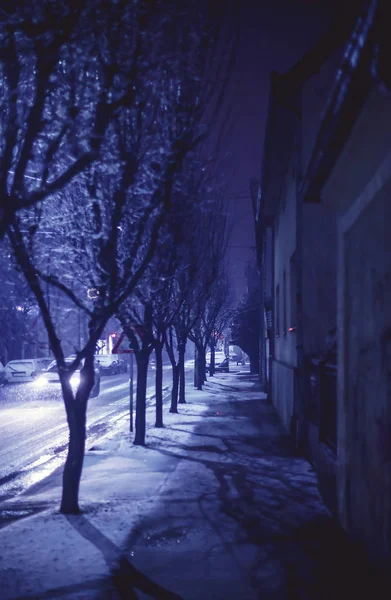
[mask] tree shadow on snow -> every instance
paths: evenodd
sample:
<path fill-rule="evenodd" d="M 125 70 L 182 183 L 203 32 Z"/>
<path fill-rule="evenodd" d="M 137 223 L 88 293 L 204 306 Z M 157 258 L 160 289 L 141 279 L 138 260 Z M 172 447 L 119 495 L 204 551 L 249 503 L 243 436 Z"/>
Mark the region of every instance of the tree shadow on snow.
<path fill-rule="evenodd" d="M 217 486 L 210 487 L 210 478 L 205 477 L 205 491 L 198 487 L 193 498 L 187 494 L 182 500 L 180 489 L 175 489 L 169 500 L 169 504 L 178 508 L 181 502 L 197 503 L 199 510 L 198 518 L 211 528 L 221 541 L 221 548 L 225 546 L 228 536 L 233 547 L 249 544 L 258 549 L 258 558 L 247 575 L 264 600 L 270 598 L 261 574 L 267 572 L 266 562 L 272 567 L 277 564 L 281 576 L 280 591 L 284 600 L 344 600 L 351 597 L 384 597 L 380 590 L 385 581 L 372 571 L 364 555 L 322 506 L 317 489 L 317 481 L 310 464 L 292 455 L 289 436 L 285 435 L 273 408 L 265 404 L 260 411 L 250 412 L 250 401 L 241 401 L 231 407 L 235 415 L 253 415 L 254 435 L 237 433 L 236 437 L 213 434 L 205 437 L 217 437 L 226 449 L 210 444 L 191 445 L 171 440 L 169 447 L 164 447 L 165 439 L 160 439 L 159 444 L 149 450 L 189 463 L 188 473 L 191 473 L 191 464 L 202 466 L 212 474 Z M 130 532 L 126 546 L 132 548 L 136 544 L 151 543 L 152 531 L 156 538 L 168 539 L 172 530 L 185 532 L 194 526 L 194 516 L 185 513 L 180 517 L 168 510 L 165 519 L 159 510 Z M 202 478 L 202 471 L 197 469 L 197 486 Z M 202 431 L 202 415 L 197 432 Z"/>
<path fill-rule="evenodd" d="M 182 600 L 180 596 L 169 591 L 153 581 L 132 565 L 128 557 L 107 537 L 98 529 L 93 525 L 82 515 L 66 516 L 68 521 L 78 532 L 83 537 L 95 546 L 101 553 L 110 571 L 112 583 L 118 593 L 120 599 L 127 600 L 137 600 L 136 589 L 148 595 L 152 598 L 162 600 Z"/>

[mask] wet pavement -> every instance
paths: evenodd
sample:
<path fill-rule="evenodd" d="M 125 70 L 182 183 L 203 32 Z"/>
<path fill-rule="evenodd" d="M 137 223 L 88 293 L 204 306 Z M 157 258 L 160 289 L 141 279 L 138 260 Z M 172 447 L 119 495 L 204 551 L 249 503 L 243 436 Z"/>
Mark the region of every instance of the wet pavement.
<path fill-rule="evenodd" d="M 47 477 L 62 465 L 65 459 L 69 434 L 63 400 L 60 392 L 43 393 L 34 383 L 19 383 L 0 386 L 0 502 L 16 496 Z M 113 376 L 101 376 L 101 390 L 99 396 L 89 401 L 87 417 L 87 448 L 107 433 L 118 419 L 129 419 L 129 374 L 120 374 Z M 155 372 L 151 367 L 148 374 L 148 397 L 153 397 Z M 164 383 L 167 389 L 171 379 L 170 371 L 165 364 L 164 375 Z"/>

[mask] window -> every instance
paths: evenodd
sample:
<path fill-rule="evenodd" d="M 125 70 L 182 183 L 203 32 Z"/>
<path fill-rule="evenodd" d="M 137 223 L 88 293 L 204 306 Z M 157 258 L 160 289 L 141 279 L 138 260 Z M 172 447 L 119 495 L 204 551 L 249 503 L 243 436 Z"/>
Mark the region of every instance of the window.
<path fill-rule="evenodd" d="M 286 279 L 286 272 L 284 269 L 283 278 L 283 334 L 286 335 L 287 331 L 287 300 Z"/>
<path fill-rule="evenodd" d="M 277 285 L 276 290 L 275 314 L 275 333 L 276 337 L 279 337 L 280 333 L 280 290 L 279 285 Z"/>
<path fill-rule="evenodd" d="M 297 324 L 297 271 L 296 252 L 294 252 L 291 257 L 290 262 L 290 314 L 289 331 L 295 331 Z"/>

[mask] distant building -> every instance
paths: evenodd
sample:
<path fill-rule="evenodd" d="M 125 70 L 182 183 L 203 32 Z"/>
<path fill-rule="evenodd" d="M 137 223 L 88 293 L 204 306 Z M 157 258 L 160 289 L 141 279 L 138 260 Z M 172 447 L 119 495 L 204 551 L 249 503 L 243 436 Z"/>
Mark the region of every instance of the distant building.
<path fill-rule="evenodd" d="M 363 543 L 373 559 L 391 561 L 391 151 L 391 79 L 388 4 L 382 0 L 365 3 L 365 9 L 353 26 L 349 21 L 341 22 L 318 42 L 290 72 L 280 75 L 272 73 L 269 109 L 261 180 L 254 204 L 259 267 L 264 299 L 264 330 L 261 339 L 261 376 L 287 430 L 291 432 L 296 444 L 316 466 L 324 499 L 346 530 Z"/>

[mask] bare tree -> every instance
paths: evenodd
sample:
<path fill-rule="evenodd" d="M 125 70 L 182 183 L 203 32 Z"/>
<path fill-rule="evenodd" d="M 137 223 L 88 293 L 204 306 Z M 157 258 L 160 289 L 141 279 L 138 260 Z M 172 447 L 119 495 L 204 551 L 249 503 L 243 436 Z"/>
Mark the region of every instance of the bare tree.
<path fill-rule="evenodd" d="M 133 297 L 128 303 L 126 302 L 122 304 L 117 314 L 125 333 L 130 341 L 136 357 L 137 365 L 136 411 L 135 430 L 134 445 L 145 445 L 146 419 L 146 400 L 147 378 L 149 358 L 154 347 L 155 341 L 153 331 L 152 306 L 152 302 L 139 303 L 138 308 L 134 308 L 135 300 Z"/>
<path fill-rule="evenodd" d="M 189 339 L 195 344 L 195 348 L 196 354 L 195 359 L 194 384 L 197 389 L 201 390 L 203 385 L 206 380 L 206 352 L 207 346 L 211 344 L 214 333 L 220 322 L 222 324 L 226 321 L 227 305 L 229 298 L 229 287 L 227 277 L 218 269 L 213 272 L 215 278 L 204 288 L 205 292 L 200 300 L 202 307 L 199 311 L 199 316 L 188 335 Z"/>
<path fill-rule="evenodd" d="M 171 288 L 174 295 L 173 302 L 180 300 L 179 308 L 175 315 L 171 329 L 165 339 L 166 346 L 173 368 L 173 385 L 170 412 L 177 412 L 177 403 L 185 403 L 185 376 L 184 361 L 187 339 L 191 337 L 191 333 L 200 321 L 205 307 L 205 301 L 209 296 L 209 291 L 219 267 L 218 262 L 213 260 L 219 245 L 215 227 L 218 222 L 220 227 L 226 221 L 222 210 L 211 210 L 209 202 L 205 201 L 188 213 L 187 218 L 182 217 L 182 242 L 180 246 L 180 254 L 182 259 L 181 267 L 175 277 L 175 285 Z M 216 208 L 216 199 L 212 206 Z"/>
<path fill-rule="evenodd" d="M 224 268 L 225 255 L 228 239 L 226 204 L 223 198 L 214 198 L 213 211 L 205 211 L 200 217 L 200 227 L 199 242 L 205 253 L 205 259 L 199 273 L 197 284 L 195 291 L 196 301 L 193 300 L 189 308 L 193 319 L 193 324 L 187 335 L 195 345 L 195 361 L 194 384 L 200 390 L 206 378 L 206 348 L 216 324 L 219 315 L 224 306 L 228 293 L 228 285 Z"/>
<path fill-rule="evenodd" d="M 178 253 L 179 248 L 174 242 L 171 246 L 173 250 L 170 254 L 167 252 L 160 255 L 164 257 L 163 264 L 159 260 L 158 273 L 160 274 L 159 281 L 154 287 L 153 304 L 153 316 L 155 336 L 155 345 L 154 345 L 156 364 L 155 393 L 156 401 L 156 416 L 155 427 L 163 427 L 163 350 L 168 329 L 171 327 L 184 299 L 180 294 L 176 294 L 176 283 L 175 276 L 180 268 L 180 257 Z M 178 223 L 177 231 L 181 228 Z"/>
<path fill-rule="evenodd" d="M 208 299 L 204 318 L 202 319 L 204 323 L 204 339 L 206 342 L 206 347 L 210 347 L 210 362 L 209 375 L 213 376 L 215 372 L 215 354 L 216 346 L 223 333 L 225 333 L 230 322 L 231 322 L 233 313 L 229 282 L 226 274 L 222 273 L 213 289 L 210 299 Z M 206 338 L 209 332 L 209 339 Z"/>
<path fill-rule="evenodd" d="M 199 210 L 195 211 L 194 206 L 192 211 L 181 213 L 180 227 L 176 228 L 176 241 L 177 255 L 180 259 L 173 277 L 170 281 L 168 301 L 173 310 L 172 317 L 163 333 L 164 342 L 172 367 L 172 384 L 170 412 L 177 413 L 178 402 L 185 403 L 185 383 L 184 360 L 188 335 L 197 317 L 192 307 L 196 305 L 199 306 L 198 300 L 199 290 L 197 283 L 206 258 L 205 248 L 201 247 L 198 243 L 197 233 L 199 233 L 198 227 L 193 224 L 198 222 Z"/>
<path fill-rule="evenodd" d="M 173 397 L 176 397 L 186 341 L 186 331 L 180 323 L 180 314 L 183 320 L 182 306 L 192 289 L 191 284 L 194 277 L 194 268 L 190 270 L 183 244 L 185 238 L 188 243 L 193 221 L 197 219 L 200 206 L 196 205 L 197 199 L 192 195 L 183 193 L 182 186 L 189 192 L 189 175 L 187 170 L 178 181 L 177 190 L 173 191 L 170 208 L 160 229 L 160 238 L 154 258 L 148 267 L 134 292 L 119 308 L 117 315 L 125 333 L 131 341 L 137 359 L 137 392 L 135 445 L 144 445 L 146 424 L 146 387 L 148 363 L 152 350 L 156 353 L 156 378 L 155 382 L 156 398 L 156 427 L 163 427 L 162 368 L 162 353 L 164 345 L 169 346 L 168 351 L 173 367 Z M 180 341 L 175 347 L 178 351 L 178 363 L 175 358 L 174 341 Z M 201 264 L 198 256 L 197 262 Z"/>
<path fill-rule="evenodd" d="M 206 256 L 204 247 L 201 252 L 198 243 L 192 244 L 203 258 L 189 259 L 188 248 L 194 238 L 194 222 L 199 222 L 199 215 L 210 208 L 210 203 L 200 196 L 200 190 L 206 191 L 205 165 L 211 158 L 195 158 L 195 153 L 190 153 L 183 162 L 182 172 L 176 186 L 172 188 L 171 203 L 166 215 L 164 235 L 157 250 L 164 255 L 164 260 L 159 254 L 158 265 L 152 265 L 147 274 L 148 285 L 142 282 L 136 293 L 140 305 L 137 313 L 132 296 L 119 308 L 118 316 L 125 332 L 132 341 L 138 363 L 138 375 L 135 444 L 145 444 L 146 380 L 149 356 L 154 348 L 156 357 L 156 426 L 163 427 L 162 396 L 162 349 L 166 347 L 173 368 L 173 383 L 170 411 L 176 413 L 179 393 L 179 402 L 185 402 L 184 360 L 187 337 L 196 318 L 194 311 L 189 308 L 199 293 L 193 285 Z M 210 45 L 211 51 L 193 53 L 197 73 L 202 76 L 203 92 L 199 91 L 198 81 L 189 80 L 189 63 L 186 58 L 178 67 L 184 81 L 188 84 L 181 93 L 187 102 L 188 115 L 202 119 L 204 134 L 198 138 L 197 144 L 216 134 L 219 141 L 225 126 L 219 125 L 217 130 L 215 123 L 227 83 L 235 45 L 235 38 L 230 38 L 226 31 L 222 38 L 217 35 L 222 22 L 227 26 L 227 21 L 215 20 L 216 15 L 210 20 L 213 11 L 205 23 L 219 24 L 214 34 L 214 43 Z M 198 38 L 207 48 L 210 43 L 210 33 L 204 34 Z M 142 339 L 136 335 L 136 324 L 143 333 Z M 183 39 L 178 46 L 183 55 Z M 197 146 L 197 155 L 200 150 Z"/>
<path fill-rule="evenodd" d="M 258 282 L 255 278 L 254 284 L 243 300 L 237 307 L 233 315 L 231 326 L 231 335 L 233 342 L 242 348 L 245 353 L 249 356 L 251 373 L 259 373 L 259 342 L 261 318 L 261 300 L 260 287 Z"/>
<path fill-rule="evenodd" d="M 172 367 L 173 381 L 171 399 L 170 412 L 176 413 L 178 403 L 185 403 L 185 381 L 184 360 L 188 335 L 200 314 L 196 310 L 202 308 L 198 298 L 202 293 L 200 283 L 201 273 L 207 261 L 207 248 L 199 243 L 202 238 L 198 226 L 199 210 L 188 213 L 186 218 L 182 219 L 180 237 L 181 241 L 178 245 L 181 258 L 181 263 L 175 275 L 174 281 L 171 287 L 172 303 L 178 307 L 168 331 L 164 333 L 165 344 Z"/>
<path fill-rule="evenodd" d="M 14 48 L 12 68 L 20 63 L 20 43 L 25 44 L 24 58 L 31 47 L 37 50 L 32 67 L 32 97 L 28 93 L 26 128 L 15 114 L 16 133 L 9 127 L 3 152 L 3 188 L 6 192 L 3 219 L 14 256 L 38 304 L 58 366 L 70 435 L 67 457 L 63 474 L 62 513 L 79 513 L 79 485 L 83 464 L 86 434 L 86 413 L 88 398 L 94 383 L 94 353 L 105 324 L 139 283 L 156 250 L 161 226 L 169 209 L 176 178 L 188 153 L 202 136 L 199 121 L 204 105 L 202 75 L 217 30 L 205 28 L 205 15 L 197 8 L 190 14 L 175 4 L 169 12 L 164 2 L 154 3 L 154 11 L 142 0 L 134 2 L 109 3 L 83 2 L 79 12 L 74 2 L 60 3 L 57 25 L 62 32 L 61 19 L 65 18 L 68 43 L 59 43 L 45 10 L 34 13 L 35 1 L 27 12 L 21 9 L 8 17 L 21 34 L 13 33 L 6 49 Z M 70 302 L 85 315 L 88 322 L 88 335 L 71 362 L 66 361 L 61 333 L 54 319 L 48 290 L 56 289 L 66 307 Z M 7 108 L 11 119 L 15 94 L 26 92 L 18 77 L 10 88 Z M 70 377 L 82 362 L 81 381 L 75 393 L 72 387 Z M 50 67 L 44 67 L 47 54 Z M 145 315 L 145 323 L 150 324 L 149 315 Z M 45 1 L 44 7 L 56 5 Z"/>
<path fill-rule="evenodd" d="M 38 334 L 40 322 L 38 307 L 32 294 L 22 275 L 16 270 L 9 245 L 4 241 L 2 245 L 2 252 L 0 256 L 0 317 L 1 321 L 0 342 L 0 361 L 4 364 L 12 359 L 24 357 L 25 351 L 35 357 L 40 350 Z"/>
<path fill-rule="evenodd" d="M 122 66 L 119 60 L 112 61 L 109 55 L 109 26 L 113 26 L 112 34 L 120 41 L 120 6 L 98 0 L 62 0 L 55 2 L 48 0 L 31 0 L 26 2 L 3 5 L 0 10 L 0 75 L 2 82 L 0 97 L 0 119 L 2 134 L 0 145 L 0 237 L 2 237 L 18 211 L 35 205 L 63 188 L 97 159 L 108 126 L 119 107 L 128 103 L 133 87 L 117 85 Z M 132 51 L 137 53 L 137 42 L 133 39 Z"/>

